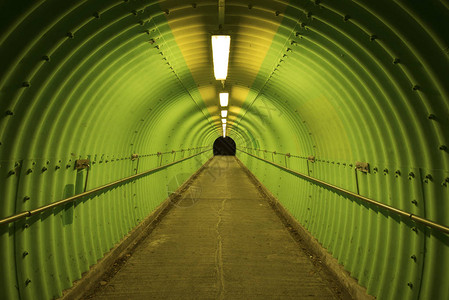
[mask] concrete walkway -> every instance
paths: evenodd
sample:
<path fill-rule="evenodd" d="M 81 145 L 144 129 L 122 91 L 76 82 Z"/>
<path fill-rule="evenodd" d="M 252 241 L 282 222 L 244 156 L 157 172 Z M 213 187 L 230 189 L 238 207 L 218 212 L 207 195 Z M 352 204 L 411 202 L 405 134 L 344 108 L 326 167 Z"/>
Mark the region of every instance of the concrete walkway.
<path fill-rule="evenodd" d="M 346 298 L 345 294 L 335 288 L 330 279 L 321 276 L 323 272 L 313 264 L 309 256 L 292 237 L 287 229 L 265 199 L 261 195 L 234 157 L 217 156 L 203 171 L 184 194 L 182 200 L 171 209 L 152 232 L 138 247 L 119 271 L 111 278 L 101 282 L 101 287 L 89 298 L 96 299 L 337 299 Z"/>

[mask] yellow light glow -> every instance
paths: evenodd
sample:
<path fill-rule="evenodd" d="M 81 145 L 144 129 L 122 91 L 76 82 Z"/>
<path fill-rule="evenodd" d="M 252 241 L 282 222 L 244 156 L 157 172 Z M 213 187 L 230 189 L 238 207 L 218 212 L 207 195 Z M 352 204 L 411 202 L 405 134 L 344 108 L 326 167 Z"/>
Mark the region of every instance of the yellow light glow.
<path fill-rule="evenodd" d="M 227 76 L 228 68 L 229 57 L 230 45 L 230 35 L 212 35 L 212 49 L 213 55 L 214 73 L 216 80 L 225 80 Z"/>
<path fill-rule="evenodd" d="M 220 93 L 219 96 L 220 100 L 220 104 L 223 108 L 224 107 L 228 106 L 229 94 L 230 93 Z"/>
<path fill-rule="evenodd" d="M 222 118 L 226 118 L 227 116 L 227 110 L 222 110 L 221 112 L 221 116 Z"/>

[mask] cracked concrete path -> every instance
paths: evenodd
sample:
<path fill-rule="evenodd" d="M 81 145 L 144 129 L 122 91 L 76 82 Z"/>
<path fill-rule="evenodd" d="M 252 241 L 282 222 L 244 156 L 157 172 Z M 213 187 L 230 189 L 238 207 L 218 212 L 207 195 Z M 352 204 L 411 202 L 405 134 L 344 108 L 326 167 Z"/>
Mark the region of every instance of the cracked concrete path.
<path fill-rule="evenodd" d="M 292 237 L 282 222 L 233 157 L 216 156 L 197 178 L 182 196 L 182 200 L 170 210 L 146 239 L 141 243 L 121 269 L 110 280 L 101 282 L 102 286 L 90 297 L 94 299 L 341 299 L 342 293 L 329 286 L 329 279 L 320 276 L 321 271 L 312 262 L 309 257 Z"/>

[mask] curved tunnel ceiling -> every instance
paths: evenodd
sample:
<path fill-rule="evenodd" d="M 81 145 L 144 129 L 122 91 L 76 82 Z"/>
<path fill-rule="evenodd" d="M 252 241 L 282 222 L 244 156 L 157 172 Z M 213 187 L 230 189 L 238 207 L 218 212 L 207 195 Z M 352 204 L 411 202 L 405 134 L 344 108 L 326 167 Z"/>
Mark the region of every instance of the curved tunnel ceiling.
<path fill-rule="evenodd" d="M 445 133 L 448 89 L 446 77 L 448 67 L 447 50 L 448 10 L 443 1 L 432 1 L 424 6 L 416 2 L 399 1 L 371 4 L 358 1 L 342 1 L 338 3 L 314 1 L 244 3 L 240 1 L 226 1 L 225 23 L 219 30 L 217 2 L 213 0 L 182 4 L 177 1 L 125 1 L 107 5 L 95 2 L 72 2 L 57 6 L 51 1 L 41 1 L 30 7 L 10 2 L 3 3 L 2 66 L 2 104 L 9 115 L 2 119 L 2 150 L 9 153 L 10 158 L 25 156 L 34 151 L 45 153 L 49 144 L 38 136 L 56 137 L 73 152 L 82 153 L 88 141 L 70 145 L 73 136 L 82 136 L 93 130 L 106 140 L 94 142 L 99 148 L 113 138 L 119 152 L 128 152 L 150 133 L 139 133 L 153 120 L 152 111 L 180 121 L 166 126 L 186 126 L 192 115 L 201 112 L 203 126 L 220 133 L 220 121 L 217 95 L 222 89 L 221 83 L 214 80 L 211 60 L 210 35 L 217 33 L 230 34 L 232 38 L 229 72 L 224 89 L 230 92 L 229 126 L 231 136 L 234 127 L 240 127 L 273 150 L 296 149 L 298 154 L 314 154 L 325 159 L 348 160 L 358 159 L 387 163 L 391 161 L 423 167 L 448 166 L 447 152 L 439 150 L 448 143 Z M 279 138 L 287 144 L 264 137 L 266 128 L 275 133 L 273 138 L 294 136 L 293 140 Z M 104 151 L 117 152 L 106 145 Z"/>
<path fill-rule="evenodd" d="M 347 164 L 365 160 L 377 168 L 420 170 L 423 175 L 432 174 L 437 184 L 449 176 L 449 6 L 445 0 L 416 1 L 348 1 L 225 1 L 225 21 L 219 29 L 217 1 L 68 1 L 44 0 L 27 3 L 12 0 L 0 2 L 0 113 L 0 158 L 5 172 L 19 163 L 43 165 L 89 156 L 93 160 L 128 158 L 133 153 L 145 154 L 209 146 L 222 133 L 218 93 L 224 89 L 230 93 L 228 133 L 236 142 L 238 148 L 247 147 L 294 154 L 303 157 L 313 155 L 320 161 Z M 209 38 L 217 32 L 232 35 L 228 77 L 224 85 L 214 79 Z M 438 194 L 438 202 L 427 207 L 426 214 L 433 220 L 448 224 L 446 194 Z M 59 195 L 53 195 L 38 203 L 18 205 L 8 199 L 2 204 L 1 217 L 57 200 Z M 14 198 L 15 191 L 6 181 L 0 184 L 5 199 Z"/>

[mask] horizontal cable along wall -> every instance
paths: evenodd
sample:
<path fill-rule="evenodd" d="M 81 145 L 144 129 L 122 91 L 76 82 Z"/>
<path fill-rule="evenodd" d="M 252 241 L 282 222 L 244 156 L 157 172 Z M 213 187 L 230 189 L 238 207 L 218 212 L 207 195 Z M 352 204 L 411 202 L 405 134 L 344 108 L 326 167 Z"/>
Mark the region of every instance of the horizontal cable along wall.
<path fill-rule="evenodd" d="M 124 158 L 99 158 L 92 160 L 87 180 L 87 169 L 74 170 L 74 159 L 51 162 L 35 160 L 23 160 L 19 166 L 13 162 L 1 164 L 0 171 L 5 174 L 10 174 L 2 184 L 4 189 L 11 191 L 18 190 L 16 212 L 29 211 L 83 193 L 86 185 L 88 191 L 136 174 L 138 178 L 121 183 L 26 218 L 21 218 L 12 223 L 0 225 L 0 257 L 5 264 L 2 272 L 1 289 L 5 299 L 47 299 L 60 297 L 63 290 L 67 288 L 94 264 L 129 232 L 142 221 L 165 199 L 171 194 L 212 156 L 212 150 L 205 147 L 197 147 L 189 149 L 142 155 L 138 159 Z M 152 169 L 148 176 L 138 175 L 148 169 Z M 51 186 L 51 193 L 48 194 L 47 186 Z"/>
<path fill-rule="evenodd" d="M 160 171 L 164 169 L 209 151 L 206 150 L 190 156 L 176 160 L 175 159 L 177 151 L 183 153 L 185 150 L 173 151 L 169 152 L 161 152 L 151 155 L 144 155 L 140 157 L 154 156 L 155 155 L 160 156 L 160 160 L 158 159 L 159 166 L 153 169 L 138 173 L 139 159 L 140 158 L 138 154 L 133 154 L 130 160 L 138 160 L 135 169 L 136 174 L 120 179 L 92 189 L 86 192 L 88 181 L 88 176 L 90 168 L 90 161 L 86 160 L 79 162 L 75 160 L 75 169 L 78 170 L 87 169 L 85 177 L 84 192 L 37 208 L 19 213 L 9 217 L 0 220 L 0 225 L 9 223 L 44 212 L 49 210 L 92 195 L 106 190 L 129 181 L 138 179 L 143 176 Z M 173 154 L 173 161 L 162 165 L 162 154 Z M 11 176 L 15 174 L 15 171 L 11 171 L 7 174 Z M 32 169 L 28 169 L 27 174 L 32 173 Z M 191 150 L 205 148 L 207 147 L 198 147 Z M 57 166 L 54 170 L 59 170 L 61 166 Z M 70 168 L 72 166 L 67 164 L 66 168 Z M 78 168 L 77 164 L 82 164 L 82 166 Z M 45 166 L 42 171 L 47 170 Z M 31 197 L 26 197 L 27 201 Z"/>
<path fill-rule="evenodd" d="M 366 175 L 358 171 L 357 178 L 353 166 L 348 163 L 342 163 L 322 161 L 308 162 L 307 158 L 255 149 L 245 149 L 250 152 L 236 151 L 239 158 L 308 231 L 358 280 L 361 285 L 367 287 L 368 293 L 382 299 L 420 299 L 420 293 L 432 294 L 436 299 L 446 299 L 449 291 L 441 286 L 444 280 L 433 276 L 434 281 L 424 278 L 425 268 L 432 268 L 438 274 L 443 274 L 447 264 L 440 260 L 448 250 L 449 236 L 441 231 L 429 228 L 408 218 L 357 198 L 311 182 L 287 170 L 282 166 L 326 182 L 356 194 L 358 182 L 360 194 L 390 206 L 446 224 L 448 220 L 442 220 L 435 216 L 421 214 L 426 201 L 432 203 L 432 197 L 438 196 L 447 199 L 446 186 L 438 183 L 439 178 L 428 179 L 422 176 L 420 170 L 411 170 L 416 174 L 413 178 L 408 172 L 394 172 L 395 168 L 386 167 L 379 171 L 379 166 Z M 369 190 L 373 182 L 379 182 L 385 187 L 384 191 Z M 427 254 L 435 251 L 441 253 L 441 257 L 435 257 Z M 409 203 L 417 208 L 411 210 Z"/>
<path fill-rule="evenodd" d="M 400 216 L 408 218 L 414 221 L 425 225 L 431 228 L 436 229 L 449 235 L 449 227 L 415 215 L 411 213 L 402 210 L 369 198 L 364 196 L 360 195 L 357 170 L 357 166 L 355 169 L 355 181 L 357 189 L 357 192 L 352 192 L 348 190 L 310 176 L 310 169 L 309 162 L 314 163 L 316 159 L 312 156 L 307 158 L 307 175 L 293 170 L 287 167 L 287 158 L 294 157 L 303 159 L 306 157 L 293 156 L 288 153 L 286 154 L 278 153 L 275 151 L 264 151 L 264 153 L 270 152 L 272 159 L 272 161 L 256 156 L 245 151 L 239 150 L 241 152 L 279 168 L 282 170 L 321 186 L 329 189 L 357 199 L 367 203 L 372 204 L 386 210 L 394 213 Z M 274 155 L 281 155 L 285 156 L 285 166 L 280 165 L 274 161 Z M 401 172 L 396 171 L 396 178 Z M 349 168 L 353 168 L 353 164 L 349 164 Z M 361 172 L 369 173 L 368 169 Z M 443 185 L 448 181 L 444 180 L 443 184 Z M 411 179 L 410 174 L 408 179 Z M 383 174 L 386 175 L 387 171 Z"/>

